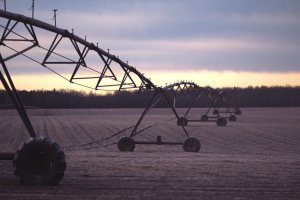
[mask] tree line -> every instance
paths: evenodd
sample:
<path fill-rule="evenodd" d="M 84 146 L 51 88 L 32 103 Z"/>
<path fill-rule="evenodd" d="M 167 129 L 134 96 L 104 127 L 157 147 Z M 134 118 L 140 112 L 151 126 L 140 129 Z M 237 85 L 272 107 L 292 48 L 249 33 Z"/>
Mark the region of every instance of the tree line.
<path fill-rule="evenodd" d="M 100 95 L 93 93 L 88 93 L 69 90 L 33 90 L 31 91 L 19 91 L 19 94 L 25 106 L 29 107 L 44 108 L 57 108 L 55 109 L 64 108 L 70 109 L 73 108 L 142 108 L 147 105 L 154 91 L 140 91 L 130 92 L 126 91 L 111 93 L 113 94 Z M 236 88 L 238 87 L 230 88 L 219 88 L 219 90 L 224 90 L 234 98 L 238 106 L 243 107 L 296 107 L 300 106 L 300 87 L 293 87 L 287 86 L 285 87 L 258 87 Z M 5 91 L 0 90 L 0 108 L 13 108 L 12 103 Z M 176 107 L 186 107 L 190 104 L 191 99 L 183 97 L 177 97 Z M 209 102 L 204 99 L 196 102 L 194 106 L 201 107 L 207 107 Z M 166 101 L 162 100 L 155 107 L 167 107 L 168 105 Z"/>

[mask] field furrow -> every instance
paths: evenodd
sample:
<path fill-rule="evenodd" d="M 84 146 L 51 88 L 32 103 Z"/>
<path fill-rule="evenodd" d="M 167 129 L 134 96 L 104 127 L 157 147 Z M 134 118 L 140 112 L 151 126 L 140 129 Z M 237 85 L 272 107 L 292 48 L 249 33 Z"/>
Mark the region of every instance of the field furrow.
<path fill-rule="evenodd" d="M 55 187 L 24 187 L 19 184 L 13 174 L 10 161 L 0 161 L 0 199 L 101 199 L 199 199 L 199 197 L 206 199 L 300 199 L 300 123 L 300 108 L 244 108 L 242 116 L 238 116 L 237 122 L 228 122 L 227 127 L 217 127 L 214 122 L 202 123 L 190 123 L 186 128 L 190 136 L 198 138 L 201 142 L 201 149 L 199 153 L 193 153 L 183 152 L 182 145 L 136 145 L 135 152 L 119 152 L 116 144 L 121 137 L 129 135 L 138 119 L 142 109 L 49 110 L 28 110 L 33 125 L 38 134 L 52 139 L 65 149 L 67 164 L 67 170 L 64 178 L 60 185 Z M 133 138 L 137 141 L 155 141 L 157 136 L 162 136 L 162 141 L 183 142 L 186 137 L 181 127 L 176 125 L 176 120 L 169 120 L 175 117 L 168 109 L 153 109 L 138 128 L 138 135 Z M 0 151 L 14 151 L 29 137 L 24 126 L 15 111 L 6 110 L 1 112 L 0 129 Z M 194 109 L 193 113 L 194 117 L 199 115 L 204 109 Z M 185 110 L 179 109 L 180 113 Z"/>

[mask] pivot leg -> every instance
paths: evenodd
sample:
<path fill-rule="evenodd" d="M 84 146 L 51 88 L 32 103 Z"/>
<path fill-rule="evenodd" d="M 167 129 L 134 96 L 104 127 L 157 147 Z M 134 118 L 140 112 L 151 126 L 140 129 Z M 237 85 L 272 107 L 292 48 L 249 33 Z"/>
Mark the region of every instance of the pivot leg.
<path fill-rule="evenodd" d="M 185 114 L 184 115 L 185 118 L 189 113 L 191 109 L 194 104 L 198 99 L 201 95 L 200 94 L 195 97 L 194 98 L 192 102 L 190 104 Z"/>
<path fill-rule="evenodd" d="M 177 112 L 176 111 L 175 107 L 172 106 L 172 104 L 168 98 L 168 96 L 167 96 L 162 88 L 158 88 L 160 93 L 161 93 L 167 102 L 168 106 L 169 106 L 178 120 L 179 116 Z"/>
<path fill-rule="evenodd" d="M 147 106 L 143 112 L 137 123 L 134 128 L 129 137 L 133 137 L 135 135 L 138 128 L 144 118 L 147 113 L 160 99 L 160 98 L 155 101 L 154 101 L 157 94 L 158 94 L 157 90 L 154 95 L 152 97 Z"/>
<path fill-rule="evenodd" d="M 161 88 L 160 91 L 163 95 L 167 102 L 169 106 L 173 112 L 177 119 L 179 119 L 179 116 L 176 110 L 172 105 L 167 96 Z M 182 128 L 186 136 L 189 137 L 189 135 L 187 131 L 183 125 Z"/>
<path fill-rule="evenodd" d="M 0 79 L 7 93 L 13 102 L 15 106 L 17 111 L 21 118 L 25 126 L 31 137 L 36 137 L 36 135 L 28 116 L 26 112 L 19 96 L 15 87 L 8 71 L 5 64 L 1 54 L 0 55 L 0 62 L 5 72 L 8 82 L 6 80 L 0 69 Z"/>

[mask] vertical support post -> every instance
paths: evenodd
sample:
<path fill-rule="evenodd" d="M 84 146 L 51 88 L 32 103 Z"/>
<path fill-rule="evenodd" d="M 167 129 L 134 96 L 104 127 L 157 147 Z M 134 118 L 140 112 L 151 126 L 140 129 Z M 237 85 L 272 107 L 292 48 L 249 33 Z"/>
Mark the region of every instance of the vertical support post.
<path fill-rule="evenodd" d="M 189 137 L 189 135 L 185 127 L 183 125 L 182 128 L 186 136 Z"/>
<path fill-rule="evenodd" d="M 189 113 L 191 108 L 197 100 L 198 100 L 201 95 L 202 94 L 199 94 L 195 97 L 194 98 L 190 104 L 184 116 L 185 118 Z"/>
<path fill-rule="evenodd" d="M 1 54 L 0 55 L 0 62 L 8 80 L 8 83 L 6 80 L 0 69 L 0 80 L 2 83 L 6 91 L 13 102 L 15 106 L 17 111 L 21 118 L 25 126 L 31 137 L 36 137 L 36 134 L 33 128 L 25 109 L 19 96 L 12 80 L 6 66 Z"/>
<path fill-rule="evenodd" d="M 6 12 L 6 0 L 4 0 L 4 9 Z"/>
<path fill-rule="evenodd" d="M 34 8 L 35 0 L 32 0 L 32 8 L 31 6 L 32 12 L 32 18 L 34 18 Z"/>
<path fill-rule="evenodd" d="M 158 93 L 158 91 L 155 91 L 154 95 L 152 97 L 147 106 L 144 110 L 142 114 L 134 128 L 129 137 L 133 137 L 135 135 L 138 128 L 145 116 L 149 110 L 151 108 L 155 98 Z"/>
<path fill-rule="evenodd" d="M 55 27 L 57 26 L 57 22 L 56 23 L 57 15 L 56 14 L 58 9 L 53 9 L 53 11 L 54 13 L 53 13 L 54 15 L 53 15 L 53 20 L 54 20 Z M 74 32 L 72 31 L 72 32 Z M 73 29 L 72 29 L 73 30 Z"/>
<path fill-rule="evenodd" d="M 176 105 L 176 97 L 174 95 L 173 100 L 173 106 L 175 109 Z"/>
<path fill-rule="evenodd" d="M 163 89 L 162 88 L 158 88 L 166 100 L 169 106 L 173 112 L 177 119 L 179 119 L 179 116 L 175 108 L 174 108 L 169 100 L 167 95 L 165 94 Z M 183 125 L 182 128 L 186 136 L 189 137 L 189 135 L 187 131 Z"/>
<path fill-rule="evenodd" d="M 168 96 L 167 96 L 162 88 L 158 88 L 159 92 L 162 93 L 162 94 L 166 100 L 169 107 L 170 107 L 177 119 L 179 118 L 179 116 L 176 110 L 172 105 L 172 104 L 168 98 Z"/>

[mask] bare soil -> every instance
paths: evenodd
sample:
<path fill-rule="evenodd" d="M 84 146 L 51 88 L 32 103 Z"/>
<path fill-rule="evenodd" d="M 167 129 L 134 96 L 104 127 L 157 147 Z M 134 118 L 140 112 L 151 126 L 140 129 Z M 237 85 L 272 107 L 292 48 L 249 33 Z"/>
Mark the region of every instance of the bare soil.
<path fill-rule="evenodd" d="M 243 115 L 237 117 L 237 122 L 229 122 L 226 127 L 217 127 L 214 122 L 202 123 L 190 123 L 187 129 L 190 135 L 199 139 L 202 145 L 199 153 L 189 153 L 183 151 L 182 146 L 148 145 L 137 145 L 134 152 L 119 152 L 115 144 L 122 136 L 130 134 L 130 129 L 109 139 L 101 140 L 119 132 L 135 124 L 143 109 L 58 110 L 29 110 L 30 117 L 37 132 L 42 136 L 49 137 L 59 143 L 65 152 L 67 161 L 67 168 L 65 176 L 58 186 L 50 187 L 40 187 L 22 186 L 14 175 L 11 161 L 0 161 L 0 199 L 111 199 L 273 199 L 300 199 L 300 108 L 243 108 Z M 167 109 L 153 109 L 142 124 L 141 129 L 147 128 L 134 138 L 140 141 L 154 141 L 159 134 L 163 141 L 170 141 L 183 142 L 186 137 L 180 127 L 176 126 L 176 121 L 171 120 L 175 116 Z M 15 111 L 9 110 L 0 110 L 0 152 L 14 151 L 29 138 L 26 130 Z M 192 114 L 193 118 L 200 118 L 201 109 L 195 109 Z"/>

